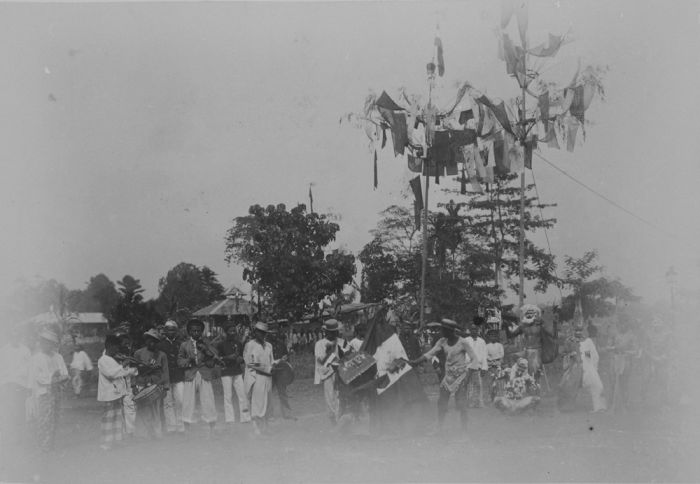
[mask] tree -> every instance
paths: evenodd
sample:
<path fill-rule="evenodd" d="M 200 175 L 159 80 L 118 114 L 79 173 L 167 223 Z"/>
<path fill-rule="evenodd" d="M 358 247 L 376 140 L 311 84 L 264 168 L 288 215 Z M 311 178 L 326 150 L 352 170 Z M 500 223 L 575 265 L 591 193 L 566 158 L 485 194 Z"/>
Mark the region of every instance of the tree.
<path fill-rule="evenodd" d="M 71 310 L 75 312 L 100 312 L 106 315 L 111 314 L 119 300 L 119 294 L 114 283 L 104 274 L 101 273 L 90 278 L 85 289 L 79 293 L 75 292 L 71 292 L 70 297 L 70 302 Z"/>
<path fill-rule="evenodd" d="M 221 298 L 223 294 L 224 289 L 217 279 L 217 274 L 206 266 L 200 268 L 193 264 L 182 262 L 168 271 L 165 277 L 159 280 L 159 287 L 158 305 L 162 313 L 168 317 L 173 317 L 180 321 L 187 318 L 193 312 Z"/>
<path fill-rule="evenodd" d="M 632 289 L 626 286 L 618 279 L 611 279 L 601 276 L 591 280 L 591 277 L 602 272 L 604 268 L 598 264 L 598 251 L 592 250 L 584 253 L 582 257 L 576 258 L 565 256 L 564 260 L 566 268 L 562 280 L 562 284 L 570 289 L 572 293 L 563 298 L 560 314 L 563 320 L 573 319 L 576 302 L 580 300 L 584 317 L 605 316 L 613 314 L 619 302 L 633 302 L 641 299 L 634 294 Z"/>
<path fill-rule="evenodd" d="M 518 174 L 496 175 L 493 184 L 487 184 L 484 193 L 470 193 L 463 225 L 474 250 L 478 252 L 482 262 L 488 262 L 493 269 L 493 280 L 498 287 L 501 278 L 505 279 L 508 288 L 518 293 L 519 285 L 515 280 L 519 272 L 520 190 Z M 545 292 L 549 285 L 557 283 L 554 257 L 542 248 L 538 247 L 528 238 L 526 234 L 545 229 L 551 229 L 557 221 L 553 218 L 542 218 L 541 209 L 556 206 L 555 204 L 544 204 L 531 194 L 535 184 L 525 186 L 524 209 L 525 249 L 524 272 L 525 280 L 535 281 L 535 291 Z M 448 190 L 454 194 L 457 190 Z"/>
<path fill-rule="evenodd" d="M 325 297 L 340 294 L 345 284 L 350 283 L 355 272 L 354 256 L 337 250 L 327 254 L 324 250 L 335 238 L 340 226 L 329 220 L 329 216 L 316 213 L 307 213 L 305 205 L 301 204 L 290 210 L 283 204 L 266 206 L 253 205 L 246 216 L 237 217 L 227 233 L 225 254 L 227 263 L 234 261 L 244 265 L 243 278 L 255 288 L 260 300 L 264 299 L 266 312 L 273 316 L 298 318 L 318 307 L 317 303 Z"/>
<path fill-rule="evenodd" d="M 119 287 L 119 298 L 117 303 L 111 313 L 110 318 L 113 323 L 119 324 L 126 322 L 130 323 L 130 331 L 138 336 L 151 326 L 153 322 L 147 318 L 144 309 L 145 307 L 142 294 L 144 290 L 141 285 L 139 280 L 129 275 L 125 275 L 117 284 Z"/>
<path fill-rule="evenodd" d="M 67 305 L 70 292 L 64 284 L 54 279 L 47 280 L 38 280 L 32 284 L 27 281 L 21 281 L 15 290 L 12 298 L 10 311 L 15 319 L 21 320 L 52 310 L 60 316 L 66 313 L 68 309 Z"/>
<path fill-rule="evenodd" d="M 414 223 L 412 211 L 404 207 L 393 205 L 383 211 L 376 228 L 371 232 L 373 239 L 365 245 L 359 255 L 362 267 L 361 297 L 363 301 L 376 302 L 386 299 L 396 299 L 400 296 L 407 293 L 417 298 L 420 286 L 420 242 Z"/>

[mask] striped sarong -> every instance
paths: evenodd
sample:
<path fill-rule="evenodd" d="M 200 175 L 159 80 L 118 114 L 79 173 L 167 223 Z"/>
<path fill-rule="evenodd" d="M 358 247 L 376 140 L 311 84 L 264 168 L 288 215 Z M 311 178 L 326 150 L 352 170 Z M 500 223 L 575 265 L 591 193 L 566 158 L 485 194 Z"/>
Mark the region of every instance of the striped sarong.
<path fill-rule="evenodd" d="M 124 420 L 122 398 L 106 402 L 103 402 L 103 412 L 101 420 L 101 439 L 103 444 L 110 445 L 115 442 L 123 440 L 124 424 Z"/>

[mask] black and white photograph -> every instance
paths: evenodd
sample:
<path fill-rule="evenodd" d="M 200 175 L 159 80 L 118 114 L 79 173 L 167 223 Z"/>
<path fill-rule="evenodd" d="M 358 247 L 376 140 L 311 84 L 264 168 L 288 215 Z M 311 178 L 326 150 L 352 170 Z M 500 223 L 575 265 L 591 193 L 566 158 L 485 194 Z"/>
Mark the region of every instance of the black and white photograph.
<path fill-rule="evenodd" d="M 85 1 L 71 2 L 0 1 L 0 459 L 0 483 L 78 484 L 580 482 L 700 482 L 700 194 L 700 0 Z"/>

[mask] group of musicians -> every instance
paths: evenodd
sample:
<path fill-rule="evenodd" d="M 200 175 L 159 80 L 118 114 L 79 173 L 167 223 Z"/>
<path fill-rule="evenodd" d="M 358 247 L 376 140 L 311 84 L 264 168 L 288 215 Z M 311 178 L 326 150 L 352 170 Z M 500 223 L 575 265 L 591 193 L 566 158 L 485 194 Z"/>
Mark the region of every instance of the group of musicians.
<path fill-rule="evenodd" d="M 243 346 L 234 325 L 226 327 L 225 337 L 215 344 L 203 337 L 204 323 L 198 319 L 190 319 L 186 325 L 186 336 L 181 335 L 179 327 L 174 321 L 167 321 L 161 332 L 151 329 L 143 334 L 144 346 L 133 352 L 131 337 L 124 332 L 107 335 L 104 354 L 98 362 L 99 375 L 98 398 L 105 406 L 102 421 L 102 447 L 108 449 L 126 436 L 161 438 L 164 433 L 186 433 L 195 421 L 195 407 L 198 396 L 203 421 L 208 424 L 208 435 L 212 436 L 217 419 L 217 413 L 212 382 L 220 377 L 224 392 L 224 413 L 226 424 L 233 424 L 236 420 L 233 396 L 237 397 L 238 421 L 242 423 L 252 422 L 256 433 L 264 432 L 270 411 L 269 397 L 274 384 L 280 399 L 282 417 L 292 418 L 285 388 L 293 378 L 285 344 L 275 338 L 276 329 L 264 322 L 255 323 L 250 339 Z"/>

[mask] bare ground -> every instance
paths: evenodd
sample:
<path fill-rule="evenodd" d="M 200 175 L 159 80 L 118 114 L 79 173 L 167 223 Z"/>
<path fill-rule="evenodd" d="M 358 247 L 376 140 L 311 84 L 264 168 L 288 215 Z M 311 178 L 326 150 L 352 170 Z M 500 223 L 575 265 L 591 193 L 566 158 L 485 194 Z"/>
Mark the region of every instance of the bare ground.
<path fill-rule="evenodd" d="M 255 437 L 250 425 L 219 426 L 213 440 L 206 439 L 204 425 L 196 425 L 191 438 L 172 436 L 159 441 L 135 441 L 107 453 L 98 449 L 100 408 L 92 397 L 65 401 L 58 437 L 58 450 L 43 458 L 31 451 L 17 449 L 4 453 L 3 482 L 104 483 L 309 482 L 513 482 L 631 482 L 699 481 L 700 477 L 699 440 L 697 412 L 691 407 L 630 412 L 624 415 L 588 414 L 585 401 L 576 413 L 559 413 L 551 396 L 533 415 L 505 416 L 493 408 L 471 409 L 469 430 L 466 437 L 458 431 L 457 415 L 453 410 L 449 413 L 445 433 L 439 435 L 381 439 L 370 437 L 367 418 L 338 431 L 333 430 L 325 415 L 322 391 L 308 380 L 299 380 L 289 388 L 299 420 L 275 420 L 270 427 L 270 435 Z M 435 417 L 435 386 L 428 386 L 432 402 L 424 421 L 425 425 L 433 425 Z"/>

